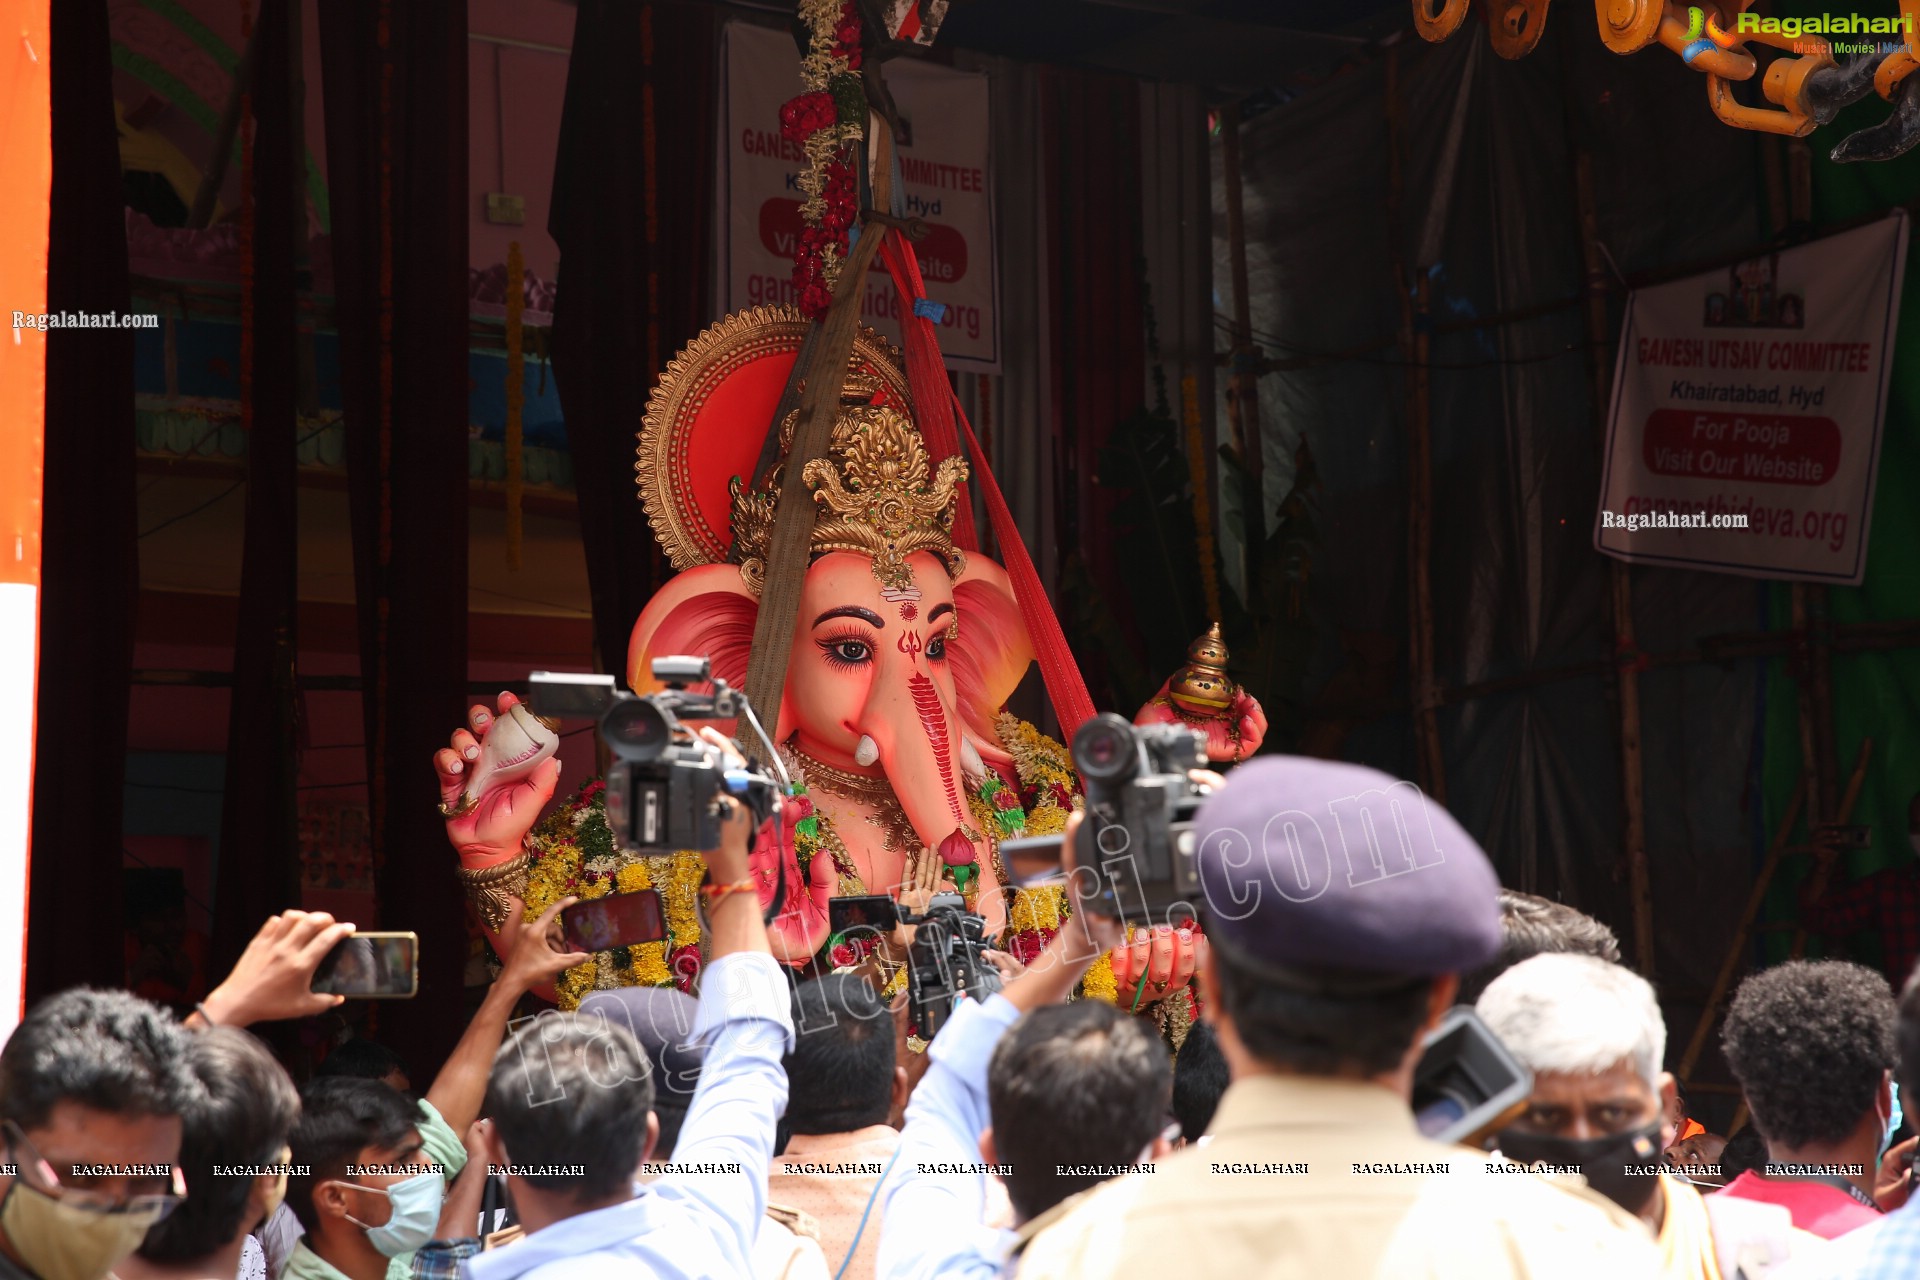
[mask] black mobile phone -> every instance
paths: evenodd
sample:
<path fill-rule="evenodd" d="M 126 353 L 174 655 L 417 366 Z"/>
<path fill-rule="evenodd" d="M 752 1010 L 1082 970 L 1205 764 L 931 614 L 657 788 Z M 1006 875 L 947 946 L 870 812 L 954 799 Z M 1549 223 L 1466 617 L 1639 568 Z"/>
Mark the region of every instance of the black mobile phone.
<path fill-rule="evenodd" d="M 317 994 L 337 994 L 352 998 L 377 999 L 412 998 L 418 992 L 417 935 L 412 932 L 359 932 L 341 940 L 317 966 L 310 989 Z"/>
<path fill-rule="evenodd" d="M 560 917 L 568 950 L 593 952 L 660 941 L 667 933 L 661 897 L 656 889 L 645 889 L 578 902 L 563 910 Z"/>
<path fill-rule="evenodd" d="M 829 899 L 829 921 L 831 933 L 837 935 L 859 929 L 881 934 L 890 933 L 897 925 L 898 919 L 895 900 L 887 894 L 836 897 Z"/>

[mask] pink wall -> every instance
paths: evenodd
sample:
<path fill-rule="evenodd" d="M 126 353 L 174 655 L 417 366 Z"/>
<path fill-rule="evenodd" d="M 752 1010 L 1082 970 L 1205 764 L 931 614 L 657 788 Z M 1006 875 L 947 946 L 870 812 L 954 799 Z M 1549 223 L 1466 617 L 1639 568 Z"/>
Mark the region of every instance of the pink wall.
<path fill-rule="evenodd" d="M 546 231 L 567 71 L 567 56 L 552 50 L 570 48 L 575 8 L 561 0 L 471 0 L 469 56 L 469 183 L 472 193 L 470 262 L 479 268 L 506 261 L 509 241 L 519 240 L 529 272 L 551 280 L 555 275 L 559 253 Z M 524 203 L 525 223 L 521 226 L 496 226 L 485 221 L 485 199 L 489 191 L 520 196 Z M 536 50 L 477 38 L 485 35 L 548 47 Z"/>

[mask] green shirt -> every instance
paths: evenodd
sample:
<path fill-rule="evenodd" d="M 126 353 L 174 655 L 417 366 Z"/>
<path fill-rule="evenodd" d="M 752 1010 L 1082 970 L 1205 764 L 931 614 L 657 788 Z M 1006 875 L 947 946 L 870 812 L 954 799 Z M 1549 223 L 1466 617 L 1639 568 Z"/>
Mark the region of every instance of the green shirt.
<path fill-rule="evenodd" d="M 443 1169 L 445 1179 L 450 1183 L 466 1164 L 466 1153 L 463 1141 L 430 1103 L 423 1099 L 418 1104 L 420 1115 L 419 1133 L 425 1158 Z M 280 1274 L 279 1280 L 347 1280 L 344 1274 L 313 1252 L 303 1237 L 295 1247 Z M 413 1253 L 408 1253 L 390 1259 L 386 1280 L 411 1280 Z"/>

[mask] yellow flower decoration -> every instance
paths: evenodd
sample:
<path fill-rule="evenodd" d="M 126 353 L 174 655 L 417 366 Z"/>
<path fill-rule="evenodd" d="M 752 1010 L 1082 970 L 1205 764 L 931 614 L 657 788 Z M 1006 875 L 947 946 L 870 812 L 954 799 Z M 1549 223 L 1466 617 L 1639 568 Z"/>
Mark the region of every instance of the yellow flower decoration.
<path fill-rule="evenodd" d="M 1110 952 L 1102 954 L 1084 976 L 1082 986 L 1085 998 L 1101 1000 L 1111 1004 L 1117 1002 L 1117 980 L 1113 971 Z"/>
<path fill-rule="evenodd" d="M 1064 890 L 1057 886 L 1043 886 L 1038 888 L 1017 890 L 1009 916 L 1010 925 L 1016 932 L 1032 930 L 1048 934 L 1059 930 L 1065 898 Z"/>
<path fill-rule="evenodd" d="M 1031 837 L 1062 833 L 1069 810 L 1061 807 L 1057 787 L 1072 795 L 1072 809 L 1081 807 L 1078 781 L 1072 767 L 1070 753 L 1062 744 L 1041 732 L 1033 725 L 1004 712 L 995 720 L 995 729 L 1013 760 L 1023 789 L 1036 794 L 1034 804 L 1027 809 L 1025 833 Z"/>
<path fill-rule="evenodd" d="M 702 935 L 698 907 L 698 891 L 705 874 L 705 862 L 697 853 L 682 852 L 660 861 L 660 879 L 655 884 L 661 891 L 669 930 L 676 947 L 702 941 Z"/>

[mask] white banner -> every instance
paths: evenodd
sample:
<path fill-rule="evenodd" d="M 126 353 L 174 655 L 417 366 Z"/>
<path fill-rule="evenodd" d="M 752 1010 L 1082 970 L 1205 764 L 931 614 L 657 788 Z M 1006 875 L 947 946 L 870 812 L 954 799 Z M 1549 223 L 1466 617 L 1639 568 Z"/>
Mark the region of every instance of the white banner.
<path fill-rule="evenodd" d="M 988 147 L 988 87 L 986 77 L 903 58 L 887 62 L 885 74 L 901 120 L 900 171 L 908 215 L 926 222 L 929 234 L 915 246 L 929 301 L 946 306 L 936 330 L 947 364 L 990 372 L 998 369 L 997 271 Z M 795 42 L 787 32 L 733 22 L 725 28 L 725 105 L 720 172 L 722 267 L 727 311 L 796 301 L 792 280 L 794 246 L 801 227 L 798 177 L 806 165 L 802 151 L 780 135 L 779 108 L 803 90 Z M 899 299 L 877 258 L 862 301 L 862 321 L 899 343 Z"/>
<path fill-rule="evenodd" d="M 1897 213 L 1876 223 L 1710 273 L 1633 292 L 1629 298 L 1615 376 L 1605 471 L 1593 535 L 1596 549 L 1624 560 L 1668 564 L 1752 576 L 1858 584 L 1862 579 L 1908 237 L 1908 217 Z"/>

